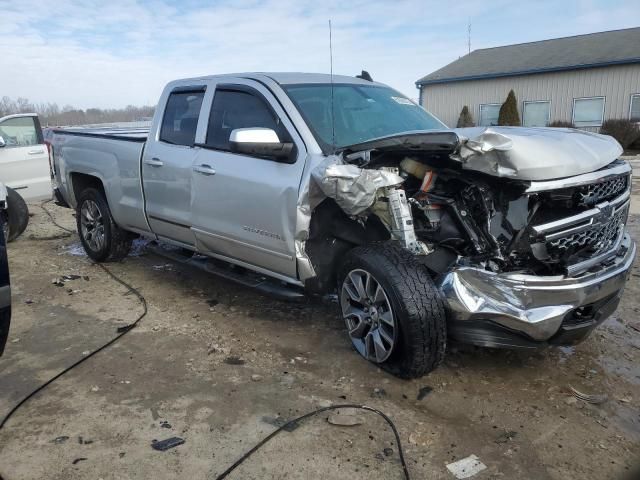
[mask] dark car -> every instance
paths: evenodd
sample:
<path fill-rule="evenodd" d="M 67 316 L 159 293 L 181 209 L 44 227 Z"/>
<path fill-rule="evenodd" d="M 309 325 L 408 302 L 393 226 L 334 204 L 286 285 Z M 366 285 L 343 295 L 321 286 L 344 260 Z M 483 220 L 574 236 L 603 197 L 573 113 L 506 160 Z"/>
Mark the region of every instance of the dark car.
<path fill-rule="evenodd" d="M 0 214 L 0 355 L 2 355 L 7 340 L 11 316 L 11 296 L 9 274 L 5 235 L 5 216 Z M 0 210 L 6 208 L 6 200 L 0 193 Z M 5 189 L 0 189 L 1 192 Z"/>

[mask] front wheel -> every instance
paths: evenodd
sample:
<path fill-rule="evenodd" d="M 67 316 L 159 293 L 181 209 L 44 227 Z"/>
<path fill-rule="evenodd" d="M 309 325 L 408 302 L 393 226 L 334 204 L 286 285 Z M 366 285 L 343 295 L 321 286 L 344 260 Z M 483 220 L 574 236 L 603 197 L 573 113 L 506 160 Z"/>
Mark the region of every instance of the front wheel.
<path fill-rule="evenodd" d="M 391 242 L 358 247 L 349 252 L 340 270 L 339 283 L 340 308 L 353 346 L 363 357 L 395 375 L 404 378 L 416 378 L 431 372 L 443 361 L 446 345 L 446 316 L 444 304 L 439 293 L 426 269 L 416 262 L 412 254 Z"/>
<path fill-rule="evenodd" d="M 95 261 L 99 262 L 120 260 L 127 256 L 130 250 L 132 242 L 131 234 L 117 226 L 112 216 L 107 202 L 103 193 L 96 189 L 88 188 L 83 191 L 78 200 L 76 214 L 77 227 L 81 242 L 88 256 Z"/>

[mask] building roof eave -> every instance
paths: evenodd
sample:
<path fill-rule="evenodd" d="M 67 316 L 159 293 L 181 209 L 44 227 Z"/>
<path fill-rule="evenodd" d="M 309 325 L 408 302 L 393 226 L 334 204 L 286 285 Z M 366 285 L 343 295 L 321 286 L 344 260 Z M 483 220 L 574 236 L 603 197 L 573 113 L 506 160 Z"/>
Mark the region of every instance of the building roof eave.
<path fill-rule="evenodd" d="M 416 82 L 416 87 L 420 88 L 428 85 L 487 79 L 506 77 L 530 75 L 543 73 L 547 73 L 567 71 L 618 65 L 631 64 L 636 64 L 640 63 L 640 57 L 636 58 L 589 64 L 583 64 L 566 66 L 550 67 L 510 72 L 492 73 L 455 77 L 450 77 L 434 79 L 421 79 Z"/>

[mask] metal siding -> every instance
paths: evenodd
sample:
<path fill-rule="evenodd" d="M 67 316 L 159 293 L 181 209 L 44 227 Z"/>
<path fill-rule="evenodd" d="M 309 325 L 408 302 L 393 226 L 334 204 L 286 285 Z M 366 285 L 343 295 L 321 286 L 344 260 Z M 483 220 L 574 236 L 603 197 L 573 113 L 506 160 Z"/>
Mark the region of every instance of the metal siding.
<path fill-rule="evenodd" d="M 510 89 L 514 89 L 518 103 L 518 109 L 521 117 L 524 101 L 551 100 L 551 121 L 559 120 L 572 121 L 573 98 L 597 96 L 605 96 L 605 120 L 609 118 L 628 118 L 631 94 L 640 92 L 640 65 L 622 65 L 563 72 L 547 73 L 524 76 L 457 82 L 424 86 L 422 92 L 423 106 L 451 127 L 455 127 L 460 112 L 464 105 L 468 106 L 474 117 L 474 122 L 479 121 L 479 104 L 504 102 Z M 599 128 L 586 128 L 596 132 Z"/>

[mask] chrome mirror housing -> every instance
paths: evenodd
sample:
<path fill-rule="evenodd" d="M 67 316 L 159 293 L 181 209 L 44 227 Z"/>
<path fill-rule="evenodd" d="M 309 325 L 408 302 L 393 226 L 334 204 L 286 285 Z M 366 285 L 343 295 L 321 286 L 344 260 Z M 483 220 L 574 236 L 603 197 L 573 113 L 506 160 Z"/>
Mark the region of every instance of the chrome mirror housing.
<path fill-rule="evenodd" d="M 232 152 L 270 158 L 287 163 L 292 163 L 296 161 L 292 154 L 294 147 L 293 143 L 288 143 L 281 142 L 276 132 L 268 128 L 252 127 L 235 129 L 230 133 L 229 144 Z"/>

